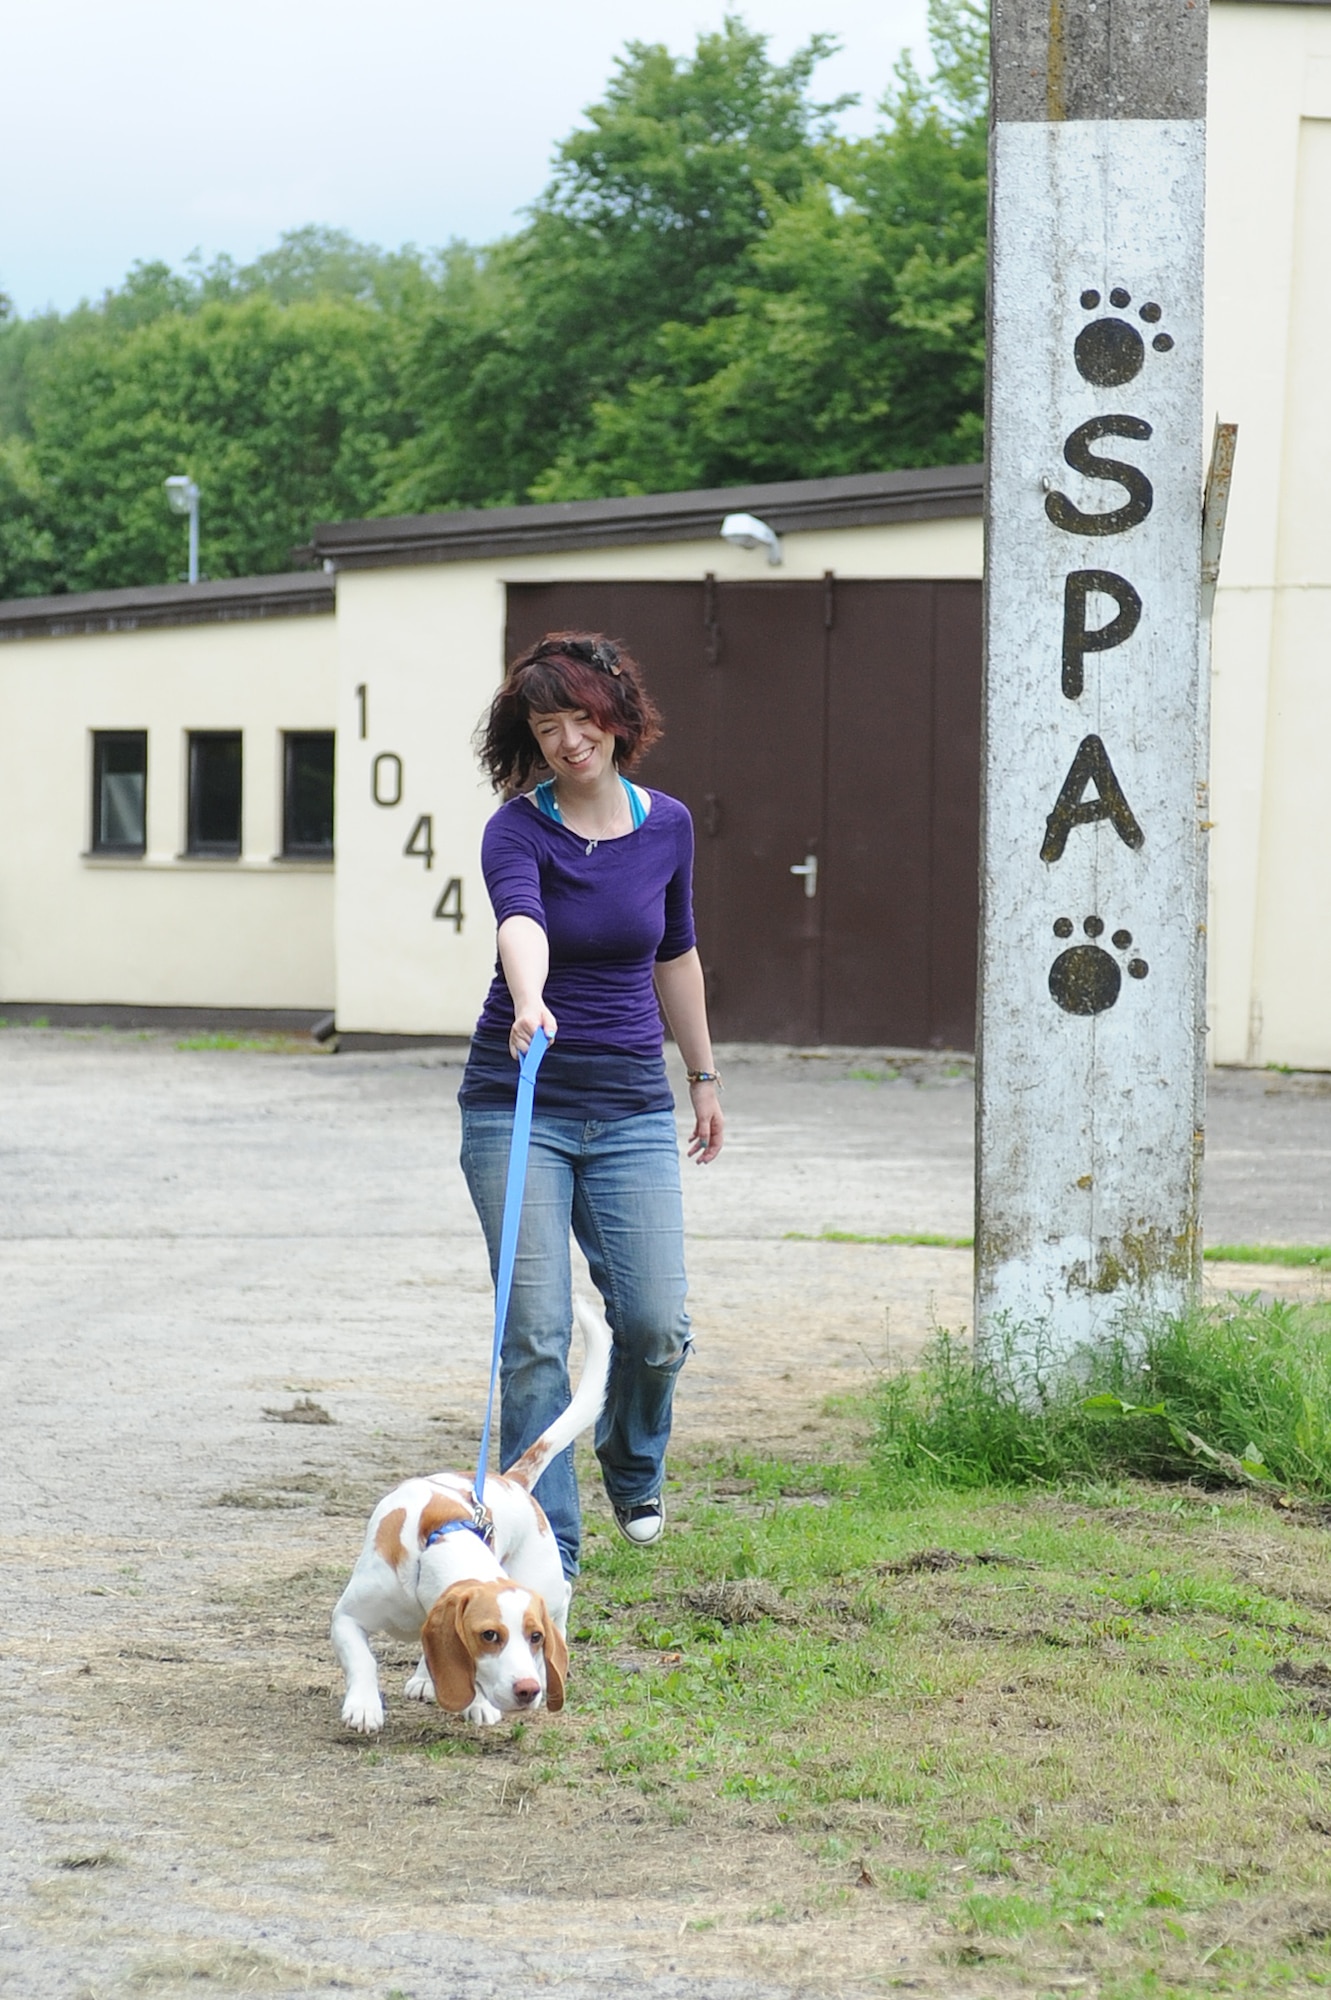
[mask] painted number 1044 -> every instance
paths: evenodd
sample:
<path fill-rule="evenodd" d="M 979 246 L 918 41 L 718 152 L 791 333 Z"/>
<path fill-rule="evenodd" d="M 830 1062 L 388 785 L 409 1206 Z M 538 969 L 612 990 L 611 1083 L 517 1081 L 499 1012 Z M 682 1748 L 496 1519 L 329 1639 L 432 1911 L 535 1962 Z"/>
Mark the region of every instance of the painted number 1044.
<path fill-rule="evenodd" d="M 402 756 L 387 749 L 376 754 L 371 765 L 371 796 L 375 806 L 392 811 L 402 804 L 404 793 L 404 770 Z M 434 870 L 435 856 L 432 813 L 421 813 L 417 817 L 402 849 L 403 858 L 420 861 L 427 872 Z M 444 884 L 433 910 L 433 919 L 452 924 L 455 933 L 460 933 L 464 923 L 463 882 L 461 876 L 450 876 Z M 359 684 L 355 691 L 358 715 L 358 735 L 364 741 L 368 734 L 368 692 L 366 684 Z"/>

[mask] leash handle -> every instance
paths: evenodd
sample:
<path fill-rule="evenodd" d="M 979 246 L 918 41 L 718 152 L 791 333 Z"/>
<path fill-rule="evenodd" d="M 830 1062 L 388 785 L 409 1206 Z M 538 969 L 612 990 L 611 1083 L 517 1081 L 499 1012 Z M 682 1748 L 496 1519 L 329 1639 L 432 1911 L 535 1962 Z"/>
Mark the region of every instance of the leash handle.
<path fill-rule="evenodd" d="M 496 1312 L 490 1379 L 473 1493 L 478 1511 L 483 1511 L 493 1408 L 512 1286 L 529 1153 L 536 1073 L 549 1045 L 547 1034 L 539 1025 L 520 1064 L 507 1174 L 496 1285 Z"/>

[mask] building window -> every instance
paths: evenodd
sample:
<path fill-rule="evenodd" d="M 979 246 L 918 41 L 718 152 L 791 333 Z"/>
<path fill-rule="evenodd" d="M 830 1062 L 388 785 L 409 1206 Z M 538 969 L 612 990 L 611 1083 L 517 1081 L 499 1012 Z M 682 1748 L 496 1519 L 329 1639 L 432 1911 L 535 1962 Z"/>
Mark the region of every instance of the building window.
<path fill-rule="evenodd" d="M 94 853 L 142 855 L 146 846 L 146 789 L 147 731 L 93 732 L 93 795 L 91 848 Z"/>
<path fill-rule="evenodd" d="M 191 855 L 221 858 L 238 858 L 241 850 L 242 816 L 242 732 L 191 732 L 189 739 L 188 824 L 187 852 Z"/>
<path fill-rule="evenodd" d="M 283 841 L 283 857 L 331 859 L 333 854 L 334 740 L 333 732 L 290 732 L 285 735 Z"/>

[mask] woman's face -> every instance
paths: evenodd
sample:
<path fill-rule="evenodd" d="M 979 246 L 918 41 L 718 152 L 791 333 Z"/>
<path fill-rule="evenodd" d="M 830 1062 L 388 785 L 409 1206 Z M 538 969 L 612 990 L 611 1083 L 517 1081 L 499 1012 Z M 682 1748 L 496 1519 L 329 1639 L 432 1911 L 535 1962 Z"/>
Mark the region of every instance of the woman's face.
<path fill-rule="evenodd" d="M 592 785 L 614 767 L 616 744 L 613 733 L 602 729 L 581 709 L 533 712 L 528 715 L 528 725 L 544 760 L 557 779 L 580 785 Z"/>

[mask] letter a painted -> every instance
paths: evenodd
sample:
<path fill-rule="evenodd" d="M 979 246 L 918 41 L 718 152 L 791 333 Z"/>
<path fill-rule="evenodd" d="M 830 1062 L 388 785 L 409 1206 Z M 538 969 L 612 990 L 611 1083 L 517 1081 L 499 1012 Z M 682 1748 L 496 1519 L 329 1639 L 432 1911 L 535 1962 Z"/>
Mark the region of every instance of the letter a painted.
<path fill-rule="evenodd" d="M 1047 818 L 1047 830 L 1039 857 L 1048 864 L 1062 859 L 1070 831 L 1076 826 L 1110 820 L 1126 845 L 1135 850 L 1144 844 L 1144 835 L 1127 802 L 1100 737 L 1090 734 L 1080 744 L 1054 807 Z M 1089 783 L 1095 784 L 1097 796 L 1087 801 L 1083 796 Z"/>

